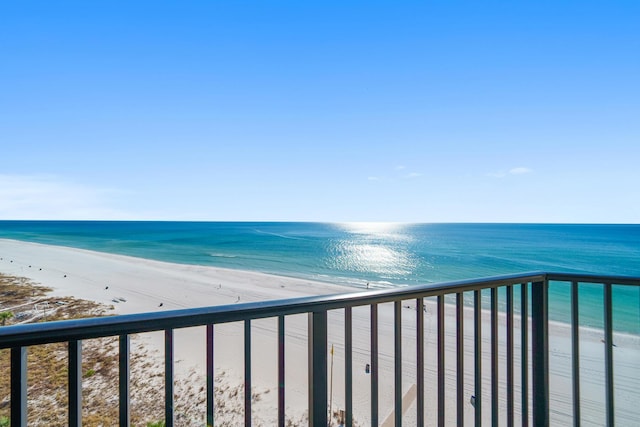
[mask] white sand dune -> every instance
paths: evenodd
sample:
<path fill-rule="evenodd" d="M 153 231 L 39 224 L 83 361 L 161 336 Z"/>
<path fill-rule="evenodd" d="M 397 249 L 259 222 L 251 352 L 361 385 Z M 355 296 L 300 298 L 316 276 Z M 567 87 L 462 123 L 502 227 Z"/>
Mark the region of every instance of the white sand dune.
<path fill-rule="evenodd" d="M 114 306 L 116 314 L 148 312 L 314 295 L 350 292 L 350 288 L 324 283 L 252 272 L 200 266 L 175 264 L 77 249 L 0 239 L 0 273 L 25 277 L 52 288 L 55 295 L 83 298 Z M 277 416 L 277 318 L 252 321 L 252 355 L 253 385 L 260 398 L 253 406 L 256 417 L 255 425 L 272 425 Z M 640 337 L 616 334 L 614 351 L 617 425 L 640 425 L 640 394 L 637 389 L 640 378 Z M 307 409 L 307 317 L 301 315 L 286 317 L 286 411 L 293 419 L 302 419 Z M 581 328 L 582 425 L 604 425 L 604 349 L 601 332 Z M 553 323 L 549 328 L 551 407 L 552 425 L 569 425 L 571 420 L 571 351 L 569 330 L 565 325 Z M 370 425 L 370 374 L 365 373 L 365 365 L 370 363 L 369 307 L 357 307 L 353 315 L 354 416 L 360 425 Z M 243 382 L 243 324 L 216 325 L 215 332 L 215 366 L 225 373 L 220 387 L 234 387 Z M 379 307 L 380 424 L 392 413 L 394 386 L 393 305 L 385 304 Z M 407 394 L 405 425 L 415 425 L 415 403 L 411 398 L 416 380 L 415 329 L 415 301 L 404 301 L 403 306 L 403 395 Z M 176 375 L 186 375 L 194 370 L 203 378 L 205 361 L 205 338 L 204 327 L 175 331 Z M 435 304 L 428 298 L 425 317 L 426 409 L 431 425 L 436 418 L 436 332 Z M 344 334 L 342 311 L 329 313 L 329 347 L 333 344 L 335 349 L 333 369 L 333 411 L 344 409 Z M 455 313 L 453 307 L 446 306 L 446 416 L 448 425 L 455 424 L 456 393 Z M 473 322 L 471 310 L 465 310 L 465 421 L 472 426 L 474 410 L 469 400 L 473 393 Z M 483 417 L 490 423 L 490 338 L 489 313 L 483 313 Z M 500 393 L 498 397 L 503 421 L 506 411 L 505 318 L 500 316 Z M 520 414 L 520 352 L 516 343 L 515 383 L 515 414 Z M 151 346 L 162 349 L 162 334 L 145 334 Z M 519 344 L 520 330 L 516 321 L 515 340 Z"/>

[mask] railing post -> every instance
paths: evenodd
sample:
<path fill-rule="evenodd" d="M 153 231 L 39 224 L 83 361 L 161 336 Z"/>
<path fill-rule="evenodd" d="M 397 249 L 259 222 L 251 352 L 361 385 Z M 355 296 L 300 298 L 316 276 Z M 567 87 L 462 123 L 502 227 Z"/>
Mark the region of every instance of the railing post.
<path fill-rule="evenodd" d="M 532 283 L 532 377 L 533 399 L 533 425 L 538 426 L 549 426 L 549 393 L 548 368 L 548 280 L 543 280 L 545 281 Z"/>
<path fill-rule="evenodd" d="M 27 347 L 13 347 L 11 350 L 11 425 L 15 427 L 27 427 Z"/>
<path fill-rule="evenodd" d="M 251 320 L 247 318 L 244 322 L 244 413 L 245 417 L 244 421 L 245 427 L 251 427 L 252 421 L 252 365 L 251 363 L 252 359 L 251 355 L 252 351 L 251 347 Z"/>
<path fill-rule="evenodd" d="M 212 427 L 214 424 L 214 408 L 215 404 L 214 375 L 214 324 L 207 324 L 206 329 L 206 350 L 207 394 L 207 427 Z"/>
<path fill-rule="evenodd" d="M 77 427 L 82 425 L 82 341 L 78 340 L 73 340 L 68 343 L 68 418 L 68 425 L 71 427 Z"/>
<path fill-rule="evenodd" d="M 322 427 L 327 426 L 328 422 L 327 411 L 328 407 L 327 396 L 327 327 L 327 311 L 309 312 L 308 319 L 309 323 L 308 328 L 308 353 L 309 361 L 308 365 L 309 421 L 310 426 Z"/>
<path fill-rule="evenodd" d="M 130 342 L 130 338 L 128 334 L 123 334 L 119 336 L 119 427 L 129 427 L 130 423 Z"/>
<path fill-rule="evenodd" d="M 166 329 L 165 332 L 165 423 L 166 427 L 174 427 L 174 336 L 173 329 Z"/>

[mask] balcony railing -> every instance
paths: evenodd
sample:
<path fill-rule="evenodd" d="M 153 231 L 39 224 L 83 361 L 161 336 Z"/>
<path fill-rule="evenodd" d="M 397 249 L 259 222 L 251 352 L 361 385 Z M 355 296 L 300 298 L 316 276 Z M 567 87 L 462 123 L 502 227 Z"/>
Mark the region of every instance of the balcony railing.
<path fill-rule="evenodd" d="M 465 393 L 465 372 L 473 372 L 473 401 L 475 426 L 490 419 L 493 426 L 500 423 L 541 426 L 549 425 L 550 401 L 549 376 L 549 282 L 559 283 L 569 288 L 571 297 L 571 416 L 577 426 L 581 420 L 580 347 L 578 308 L 578 285 L 588 283 L 602 287 L 603 302 L 602 315 L 604 328 L 605 422 L 609 427 L 615 424 L 613 333 L 612 320 L 613 310 L 612 287 L 617 285 L 640 287 L 640 278 L 581 275 L 538 272 L 395 289 L 170 311 L 12 326 L 0 328 L 0 348 L 11 348 L 11 426 L 26 426 L 27 419 L 27 346 L 59 342 L 68 342 L 69 426 L 80 426 L 82 402 L 82 340 L 104 337 L 119 337 L 119 425 L 129 426 L 129 373 L 130 335 L 164 330 L 165 344 L 165 420 L 167 426 L 174 425 L 173 402 L 174 330 L 197 326 L 206 326 L 206 386 L 207 396 L 206 423 L 214 426 L 214 327 L 223 323 L 244 322 L 244 392 L 245 426 L 251 426 L 251 343 L 252 321 L 257 319 L 278 318 L 278 425 L 285 426 L 285 317 L 305 313 L 308 317 L 308 377 L 309 425 L 326 427 L 329 422 L 328 407 L 328 313 L 335 310 L 344 312 L 344 424 L 351 427 L 353 419 L 353 307 L 369 307 L 370 333 L 370 425 L 380 425 L 378 311 L 379 304 L 393 303 L 394 329 L 394 396 L 392 416 L 396 427 L 403 424 L 403 352 L 414 352 L 416 364 L 416 395 L 415 406 L 417 425 L 424 426 L 426 417 L 442 427 L 445 423 L 445 309 L 452 302 L 456 315 L 455 342 L 456 354 L 455 367 L 456 425 L 463 426 L 465 419 L 465 404 L 470 399 Z M 435 413 L 425 414 L 425 297 L 436 300 L 436 332 L 437 354 L 428 356 L 437 359 L 436 384 L 432 385 L 438 400 Z M 464 365 L 464 295 L 472 302 L 473 322 L 473 369 Z M 403 301 L 415 302 L 415 347 L 407 349 L 403 342 L 402 315 Z M 489 368 L 483 366 L 482 314 L 488 310 L 490 318 Z M 505 315 L 506 366 L 499 364 L 498 343 L 500 338 L 499 317 Z M 490 371 L 490 393 L 483 391 L 483 368 Z M 514 315 L 520 318 L 519 337 L 514 337 Z M 488 307 L 484 308 L 482 302 L 483 289 L 490 295 Z M 506 393 L 506 411 L 499 405 Z M 520 368 L 520 373 L 514 373 L 514 359 Z M 499 372 L 506 372 L 505 379 L 499 381 Z M 490 407 L 490 417 L 481 411 Z M 499 311 L 499 294 L 504 307 Z M 514 387 L 516 375 L 520 387 Z"/>

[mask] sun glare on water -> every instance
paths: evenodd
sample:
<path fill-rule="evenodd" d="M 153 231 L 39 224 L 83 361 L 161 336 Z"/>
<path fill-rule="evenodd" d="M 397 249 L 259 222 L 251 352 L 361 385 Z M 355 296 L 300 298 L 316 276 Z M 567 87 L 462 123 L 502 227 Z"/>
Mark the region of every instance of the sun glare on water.
<path fill-rule="evenodd" d="M 406 239 L 410 237 L 409 235 L 405 233 L 408 225 L 403 223 L 383 222 L 348 222 L 338 224 L 340 228 L 349 233 L 359 235 L 368 235 L 372 237 L 379 237 L 401 239 Z"/>
<path fill-rule="evenodd" d="M 348 237 L 336 242 L 333 247 L 334 254 L 332 264 L 339 269 L 363 274 L 372 273 L 391 279 L 404 277 L 412 273 L 416 265 L 415 259 L 407 249 L 406 243 L 411 240 L 410 234 L 403 232 L 407 225 L 398 223 L 359 222 L 355 223 L 343 223 L 339 226 L 348 233 Z"/>

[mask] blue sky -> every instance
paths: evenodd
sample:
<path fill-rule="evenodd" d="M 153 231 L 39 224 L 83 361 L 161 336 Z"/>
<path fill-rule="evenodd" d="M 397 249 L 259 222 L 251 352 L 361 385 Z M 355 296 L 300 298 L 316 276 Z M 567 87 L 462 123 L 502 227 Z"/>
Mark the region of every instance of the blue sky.
<path fill-rule="evenodd" d="M 0 13 L 0 219 L 127 219 L 459 222 L 640 222 L 640 1 L 574 1 L 490 2 L 423 1 L 419 2 L 245 2 L 85 2 L 1 2 Z"/>

